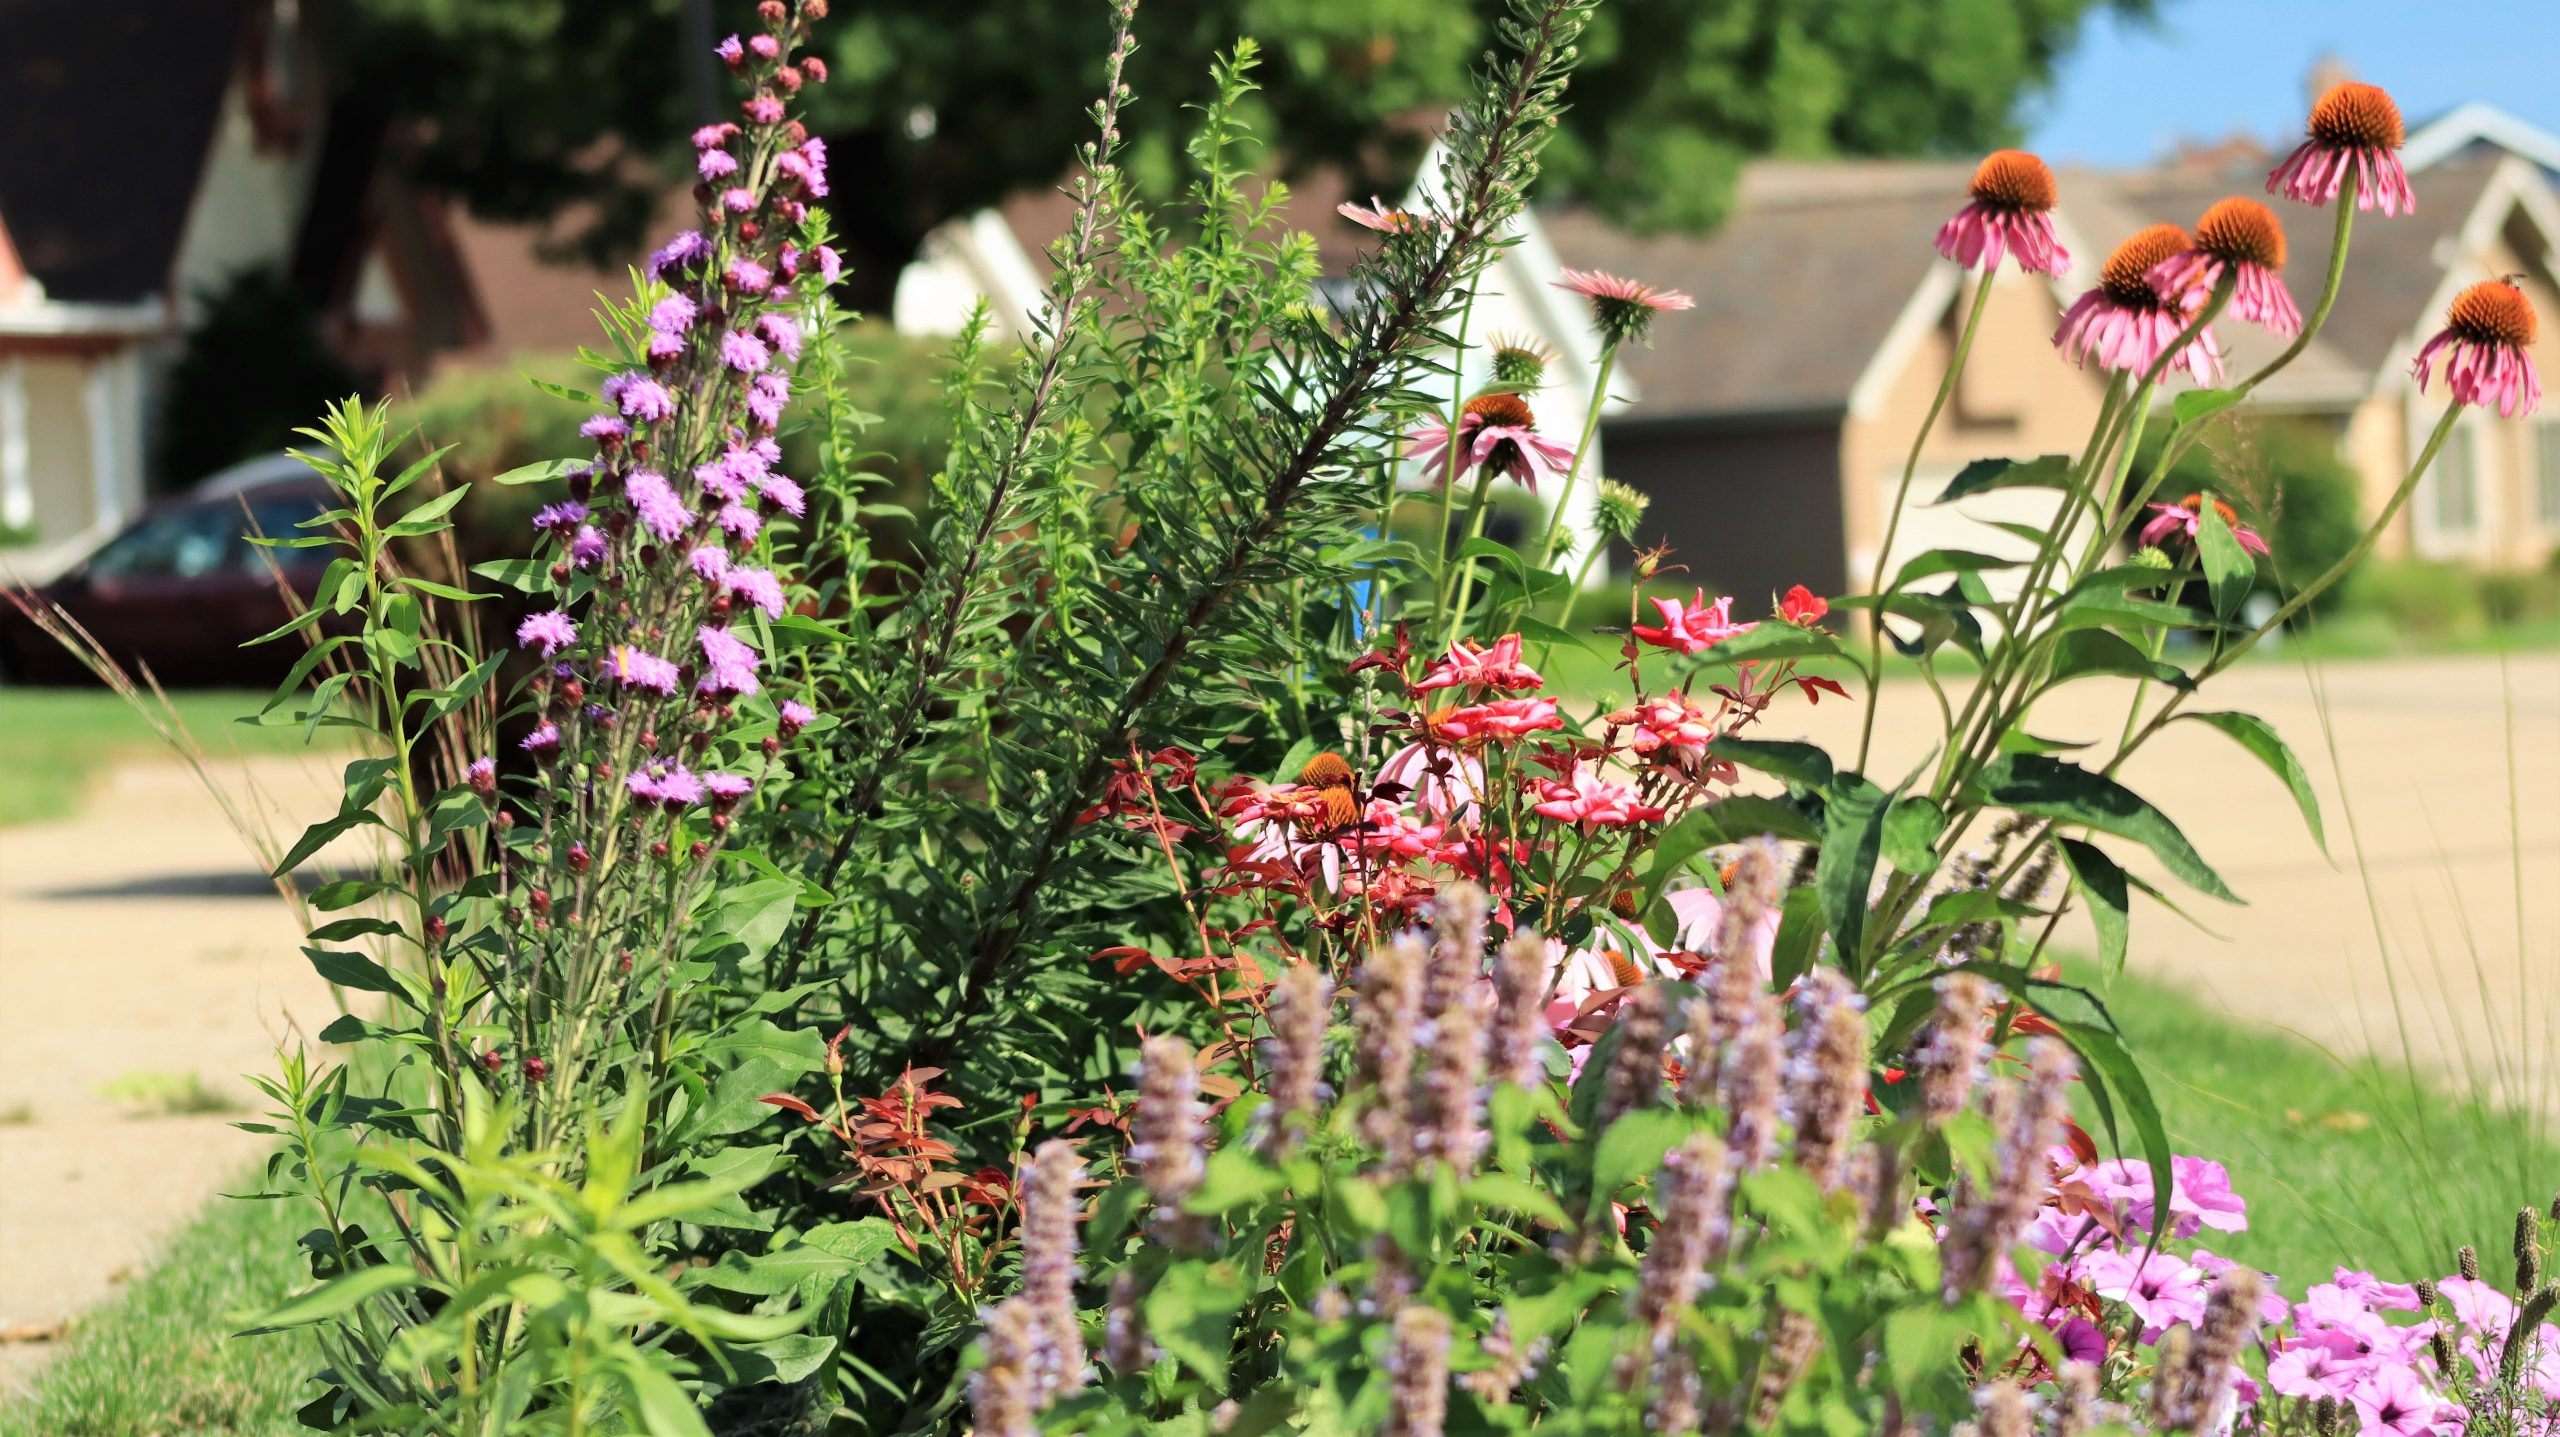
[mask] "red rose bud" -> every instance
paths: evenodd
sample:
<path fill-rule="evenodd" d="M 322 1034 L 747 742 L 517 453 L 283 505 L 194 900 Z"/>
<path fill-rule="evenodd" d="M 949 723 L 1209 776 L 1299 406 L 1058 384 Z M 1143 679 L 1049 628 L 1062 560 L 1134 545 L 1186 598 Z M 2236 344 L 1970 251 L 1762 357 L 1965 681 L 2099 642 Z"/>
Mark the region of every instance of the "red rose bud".
<path fill-rule="evenodd" d="M 448 931 L 447 921 L 442 916 L 432 916 L 427 919 L 425 927 L 426 935 L 430 943 L 440 943 L 445 937 Z"/>
<path fill-rule="evenodd" d="M 537 887 L 530 891 L 528 900 L 531 907 L 537 914 L 548 913 L 551 905 L 551 898 L 547 890 Z"/>
<path fill-rule="evenodd" d="M 486 1071 L 493 1074 L 499 1072 L 505 1062 L 502 1055 L 498 1050 L 492 1049 L 482 1053 L 480 1061 Z"/>
<path fill-rule="evenodd" d="M 591 856 L 583 843 L 574 843 L 568 851 L 567 858 L 568 864 L 572 871 L 582 873 L 588 871 L 592 864 Z"/>

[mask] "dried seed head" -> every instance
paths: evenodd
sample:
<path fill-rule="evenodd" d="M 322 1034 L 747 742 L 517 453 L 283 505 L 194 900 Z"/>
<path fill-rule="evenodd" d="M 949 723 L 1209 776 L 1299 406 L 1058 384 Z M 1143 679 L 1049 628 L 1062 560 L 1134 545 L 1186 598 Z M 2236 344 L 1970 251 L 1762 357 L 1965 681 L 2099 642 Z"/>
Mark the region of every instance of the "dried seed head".
<path fill-rule="evenodd" d="M 2054 208 L 2058 200 L 2058 186 L 2050 167 L 2036 155 L 2012 149 L 1995 151 L 1980 162 L 1969 184 L 1970 197 L 1980 204 L 2021 213 L 2043 213 Z"/>
<path fill-rule="evenodd" d="M 1544 1007 L 1545 941 L 1534 931 L 1523 930 L 1502 945 L 1494 973 L 1496 1005 L 1492 1020 L 1491 1080 L 1497 1084 L 1531 1085 L 1542 1077 L 1541 1046 L 1547 1035 Z"/>
<path fill-rule="evenodd" d="M 2191 247 L 2186 231 L 2173 224 L 2155 224 L 2135 233 L 2116 248 L 2101 270 L 2100 287 L 2111 301 L 2121 307 L 2150 311 L 2165 308 L 2167 303 L 2152 286 L 2146 276 L 2151 268 Z"/>
<path fill-rule="evenodd" d="M 1265 1130 L 1266 1152 L 1285 1152 L 1301 1130 L 1313 1123 L 1323 1093 L 1323 1045 L 1331 1014 L 1332 984 L 1314 963 L 1302 963 L 1289 968 L 1273 985 L 1265 1007 L 1272 1034 L 1263 1047 L 1270 1126 Z"/>
<path fill-rule="evenodd" d="M 2312 138 L 2327 147 L 2343 149 L 2398 150 L 2404 142 L 2404 122 L 2399 108 L 2386 91 L 2371 84 L 2349 81 L 2334 85 L 2315 102 L 2309 114 L 2307 129 Z"/>
<path fill-rule="evenodd" d="M 2538 330 L 2537 316 L 2529 300 L 2512 280 L 2501 279 L 2478 282 L 2460 292 L 2447 311 L 2447 328 L 2459 338 L 2474 344 L 2496 345 L 2518 350 L 2529 349 L 2536 341 Z"/>
<path fill-rule="evenodd" d="M 2282 269 L 2288 253 L 2281 223 L 2272 209 L 2249 196 L 2230 196 L 2213 204 L 2198 222 L 2194 234 L 2196 250 L 2230 262 L 2254 264 L 2272 270 Z"/>
<path fill-rule="evenodd" d="M 2479 1277 L 2479 1266 L 2477 1249 L 2467 1243 L 2457 1250 L 2457 1268 L 2461 1277 L 2470 1281 L 2477 1281 Z"/>

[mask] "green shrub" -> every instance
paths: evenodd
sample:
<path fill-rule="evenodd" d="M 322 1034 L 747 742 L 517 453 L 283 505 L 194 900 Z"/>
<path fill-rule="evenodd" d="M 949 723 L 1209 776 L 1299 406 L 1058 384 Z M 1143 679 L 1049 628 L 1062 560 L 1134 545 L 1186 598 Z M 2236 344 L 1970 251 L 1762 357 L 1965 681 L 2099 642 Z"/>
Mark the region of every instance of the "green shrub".
<path fill-rule="evenodd" d="M 2446 638 L 2475 633 L 2486 626 L 2490 612 L 2480 575 L 2464 566 L 2427 559 L 2376 560 L 2360 568 L 2349 591 L 2348 610 L 2381 618 L 2400 636 Z"/>
<path fill-rule="evenodd" d="M 2546 619 L 2560 614 L 2560 571 L 2549 567 L 2540 570 L 2524 569 L 2495 571 L 2477 575 L 2480 598 L 2490 623 L 2501 626 Z"/>
<path fill-rule="evenodd" d="M 2326 572 L 2348 552 L 2361 533 L 2360 476 L 2338 453 L 2334 431 L 2314 422 L 2289 419 L 2255 419 L 2218 425 L 2203 442 L 2183 454 L 2159 490 L 2159 497 L 2173 502 L 2192 492 L 2211 491 L 2237 509 L 2243 522 L 2260 530 L 2272 551 L 2261 564 L 2261 587 L 2289 592 Z M 2141 464 L 2154 462 L 2166 437 L 2156 433 L 2146 439 Z M 2352 582 L 2311 606 L 2317 611 L 2333 603 Z"/>

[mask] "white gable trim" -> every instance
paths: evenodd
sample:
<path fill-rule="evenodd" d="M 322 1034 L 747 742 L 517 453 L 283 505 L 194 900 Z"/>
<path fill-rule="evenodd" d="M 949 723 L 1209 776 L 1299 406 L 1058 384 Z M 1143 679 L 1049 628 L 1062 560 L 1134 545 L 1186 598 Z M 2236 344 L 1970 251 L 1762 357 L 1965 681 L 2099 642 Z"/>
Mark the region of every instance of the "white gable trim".
<path fill-rule="evenodd" d="M 2467 102 L 2410 133 L 2401 153 L 2405 169 L 2421 170 L 2456 153 L 2474 142 L 2486 142 L 2549 169 L 2560 170 L 2560 138 L 2486 102 Z"/>
<path fill-rule="evenodd" d="M 1966 269 L 1942 259 L 1932 264 L 1850 389 L 1846 404 L 1850 418 L 1871 419 L 1878 413 L 1896 379 L 1960 293 Z"/>
<path fill-rule="evenodd" d="M 2485 272 L 2472 256 L 2497 239 L 2510 211 L 2521 209 L 2541 233 L 2545 251 L 2529 258 L 2543 266 L 2547 277 L 2560 277 L 2560 203 L 2541 171 L 2531 161 L 2512 155 L 2501 160 L 2471 212 L 2440 247 L 2438 257 L 2446 267 L 2437 287 L 2383 361 L 2373 385 L 2377 394 L 2415 388 L 2408 365 L 2458 293 L 2472 283 L 2495 277 Z"/>

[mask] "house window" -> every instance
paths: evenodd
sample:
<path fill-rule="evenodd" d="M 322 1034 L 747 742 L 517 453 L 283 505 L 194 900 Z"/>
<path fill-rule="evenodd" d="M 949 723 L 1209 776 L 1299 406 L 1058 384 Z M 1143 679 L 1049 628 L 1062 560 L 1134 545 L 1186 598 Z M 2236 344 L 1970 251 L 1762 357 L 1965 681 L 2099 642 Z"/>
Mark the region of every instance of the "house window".
<path fill-rule="evenodd" d="M 2537 523 L 2545 529 L 2560 530 L 2560 420 L 2545 419 L 2538 425 L 2536 433 L 2537 465 L 2534 510 Z"/>
<path fill-rule="evenodd" d="M 2474 546 L 2481 523 L 2475 432 L 2467 423 L 2452 429 L 2414 498 L 2421 550 L 2463 550 Z"/>

